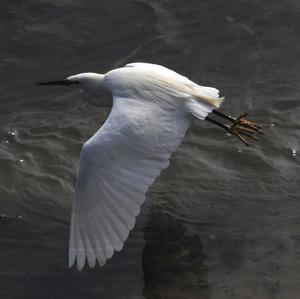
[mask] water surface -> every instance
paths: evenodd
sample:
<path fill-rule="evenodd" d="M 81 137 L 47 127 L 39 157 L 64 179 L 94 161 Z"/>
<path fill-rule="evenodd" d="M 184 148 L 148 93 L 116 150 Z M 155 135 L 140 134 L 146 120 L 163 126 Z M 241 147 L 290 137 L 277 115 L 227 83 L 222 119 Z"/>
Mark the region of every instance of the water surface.
<path fill-rule="evenodd" d="M 0 50 L 1 83 L 0 96 L 0 215 L 0 298 L 149 298 L 211 298 L 215 299 L 238 298 L 268 298 L 297 299 L 300 291 L 300 224 L 299 111 L 299 27 L 300 4 L 296 1 L 236 1 L 214 0 L 158 1 L 35 0 L 21 1 L 12 0 L 1 3 Z M 43 88 L 35 86 L 36 82 L 64 78 L 69 75 L 87 71 L 104 72 L 132 61 L 142 61 L 162 64 L 183 74 L 202 85 L 218 87 L 226 98 L 223 110 L 234 115 L 247 111 L 251 114 L 252 119 L 269 127 L 262 142 L 247 148 L 236 140 L 226 138 L 221 130 L 198 120 L 191 127 L 184 141 L 172 157 L 170 167 L 163 172 L 147 194 L 147 201 L 123 250 L 112 258 L 105 267 L 79 272 L 67 268 L 68 238 L 70 208 L 79 154 L 83 143 L 94 133 L 105 120 L 110 111 L 84 102 L 76 91 L 62 88 Z"/>

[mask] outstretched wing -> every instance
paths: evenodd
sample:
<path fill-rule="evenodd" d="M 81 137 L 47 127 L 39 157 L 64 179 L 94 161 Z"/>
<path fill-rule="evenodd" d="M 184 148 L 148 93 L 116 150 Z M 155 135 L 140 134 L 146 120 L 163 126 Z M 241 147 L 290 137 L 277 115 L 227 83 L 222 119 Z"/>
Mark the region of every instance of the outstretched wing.
<path fill-rule="evenodd" d="M 83 147 L 80 157 L 79 170 L 79 176 L 77 181 L 72 210 L 69 252 L 69 266 L 71 267 L 77 259 L 77 267 L 80 271 L 85 263 L 86 257 L 90 267 L 94 267 L 97 259 L 101 266 L 112 256 L 114 252 L 122 249 L 123 245 L 135 223 L 135 217 L 139 214 L 141 205 L 145 199 L 145 194 L 149 187 L 162 170 L 168 166 L 170 155 L 181 142 L 190 123 L 191 117 L 188 113 L 179 107 L 174 107 L 170 109 L 163 108 L 156 104 L 149 102 L 126 98 L 114 97 L 112 110 L 106 122 Z"/>

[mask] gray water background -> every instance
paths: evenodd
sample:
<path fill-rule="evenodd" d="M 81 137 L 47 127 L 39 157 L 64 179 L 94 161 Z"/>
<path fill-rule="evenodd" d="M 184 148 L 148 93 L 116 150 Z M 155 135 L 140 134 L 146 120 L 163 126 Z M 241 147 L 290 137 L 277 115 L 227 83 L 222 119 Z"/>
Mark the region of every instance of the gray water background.
<path fill-rule="evenodd" d="M 125 298 L 256 298 L 299 299 L 300 287 L 300 224 L 299 111 L 299 52 L 299 21 L 300 1 L 258 0 L 248 1 L 202 0 L 101 1 L 91 0 L 51 0 L 2 1 L 0 13 L 0 180 L 0 298 Z M 43 88 L 35 86 L 36 81 L 58 80 L 79 72 L 92 71 L 101 73 L 134 61 L 143 61 L 161 64 L 187 76 L 199 84 L 216 87 L 227 97 L 222 110 L 234 115 L 249 111 L 253 120 L 268 126 L 262 142 L 247 148 L 233 138 L 225 138 L 221 129 L 199 121 L 194 122 L 182 144 L 172 156 L 170 167 L 162 172 L 147 194 L 147 201 L 123 250 L 112 258 L 105 267 L 79 272 L 67 268 L 69 216 L 79 154 L 83 143 L 102 125 L 110 111 L 84 103 L 77 91 L 61 88 Z"/>

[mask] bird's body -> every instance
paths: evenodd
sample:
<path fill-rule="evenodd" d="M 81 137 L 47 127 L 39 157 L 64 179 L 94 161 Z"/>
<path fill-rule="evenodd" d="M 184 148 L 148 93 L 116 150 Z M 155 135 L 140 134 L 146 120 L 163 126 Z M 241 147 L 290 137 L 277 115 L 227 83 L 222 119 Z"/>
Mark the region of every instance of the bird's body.
<path fill-rule="evenodd" d="M 97 259 L 101 266 L 112 256 L 114 252 L 122 249 L 123 245 L 135 223 L 135 217 L 139 214 L 141 205 L 145 199 L 145 194 L 160 172 L 169 165 L 169 158 L 172 153 L 181 142 L 188 128 L 193 117 L 203 119 L 223 102 L 223 98 L 219 98 L 219 92 L 216 88 L 200 86 L 175 72 L 161 66 L 143 63 L 131 63 L 122 68 L 113 70 L 104 75 L 92 73 L 84 73 L 69 77 L 64 81 L 47 82 L 40 85 L 75 85 L 86 92 L 95 95 L 103 88 L 111 92 L 113 100 L 111 113 L 103 126 L 84 145 L 80 155 L 79 172 L 74 195 L 71 222 L 69 253 L 69 266 L 73 265 L 77 259 L 77 267 L 80 271 L 87 260 L 90 267 L 94 267 Z M 108 102 L 102 102 L 105 107 Z"/>

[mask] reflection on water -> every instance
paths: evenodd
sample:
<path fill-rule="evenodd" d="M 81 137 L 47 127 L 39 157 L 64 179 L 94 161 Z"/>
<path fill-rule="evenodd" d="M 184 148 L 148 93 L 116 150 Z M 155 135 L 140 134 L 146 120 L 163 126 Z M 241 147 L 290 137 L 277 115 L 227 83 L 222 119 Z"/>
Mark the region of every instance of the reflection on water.
<path fill-rule="evenodd" d="M 142 261 L 145 283 L 144 294 L 147 299 L 174 299 L 178 298 L 187 299 L 206 299 L 210 298 L 210 290 L 207 280 L 207 267 L 205 264 L 205 256 L 203 253 L 203 247 L 199 236 L 195 235 L 189 235 L 182 222 L 171 215 L 165 212 L 163 205 L 151 206 L 148 220 L 143 231 L 144 232 L 145 244 L 143 251 Z"/>

